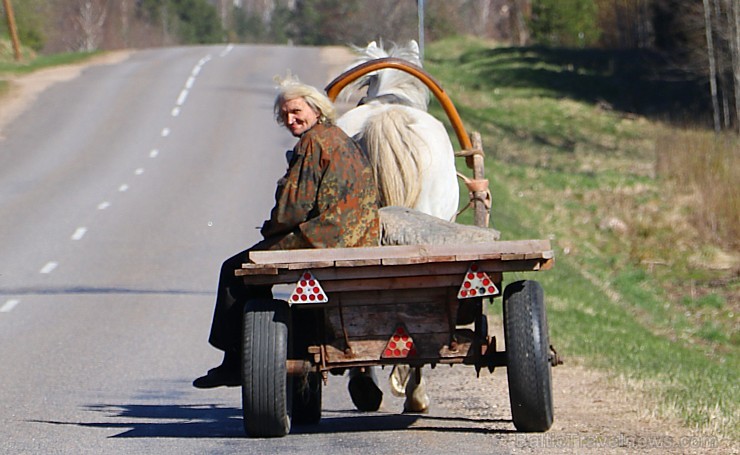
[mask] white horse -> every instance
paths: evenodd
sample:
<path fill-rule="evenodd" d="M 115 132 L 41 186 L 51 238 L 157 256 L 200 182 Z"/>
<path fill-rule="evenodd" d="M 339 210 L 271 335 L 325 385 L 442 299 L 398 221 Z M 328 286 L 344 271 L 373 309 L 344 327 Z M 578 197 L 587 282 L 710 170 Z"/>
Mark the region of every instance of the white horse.
<path fill-rule="evenodd" d="M 443 124 L 428 113 L 429 91 L 425 84 L 412 75 L 400 70 L 383 69 L 366 74 L 343 91 L 343 98 L 348 99 L 352 93 L 367 87 L 367 91 L 360 104 L 340 117 L 337 122 L 338 126 L 358 141 L 370 159 L 378 185 L 382 206 L 399 206 L 411 208 L 453 222 L 459 205 L 459 192 L 453 147 Z M 393 394 L 407 397 L 403 407 L 406 412 L 426 412 L 430 403 L 420 369 L 401 365 L 394 368 L 389 379 Z M 350 394 L 360 410 L 375 410 L 380 404 L 380 396 L 371 368 L 350 372 Z M 421 66 L 418 44 L 412 40 L 406 47 L 393 47 L 389 53 L 372 41 L 365 49 L 356 48 L 360 56 L 351 67 L 379 58 L 394 57 L 406 60 L 417 66 Z M 359 382 L 365 382 L 353 393 L 353 387 Z"/>
<path fill-rule="evenodd" d="M 338 126 L 358 141 L 371 160 L 381 196 L 381 205 L 408 207 L 453 222 L 459 205 L 459 192 L 453 147 L 443 124 L 428 113 L 429 91 L 425 84 L 412 75 L 400 70 L 382 69 L 361 77 L 342 92 L 342 97 L 347 99 L 354 93 L 366 87 L 367 91 L 360 104 L 340 117 L 337 122 Z M 386 57 L 397 57 L 420 67 L 419 48 L 414 40 L 404 47 L 395 46 L 388 52 L 372 41 L 365 49 L 355 48 L 359 55 L 352 67 L 374 59 Z"/>

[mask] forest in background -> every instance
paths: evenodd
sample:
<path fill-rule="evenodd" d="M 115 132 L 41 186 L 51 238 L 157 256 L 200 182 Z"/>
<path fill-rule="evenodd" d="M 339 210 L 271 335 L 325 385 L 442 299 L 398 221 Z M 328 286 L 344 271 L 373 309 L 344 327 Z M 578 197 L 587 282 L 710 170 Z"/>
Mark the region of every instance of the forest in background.
<path fill-rule="evenodd" d="M 424 5 L 425 39 L 430 41 L 456 35 L 468 35 L 497 41 L 503 45 L 602 50 L 628 57 L 608 60 L 616 74 L 624 70 L 625 61 L 634 60 L 648 80 L 681 82 L 681 90 L 671 93 L 670 107 L 651 112 L 651 106 L 632 106 L 639 114 L 667 116 L 674 121 L 703 124 L 714 129 L 740 131 L 740 1 L 729 0 L 425 0 Z M 251 43 L 291 43 L 297 45 L 365 44 L 371 40 L 402 41 L 418 37 L 418 0 L 3 0 L 13 6 L 19 39 L 25 47 L 40 54 L 228 42 Z M 0 53 L 10 53 L 9 41 L 1 40 Z M 0 36 L 9 36 L 8 24 L 2 20 Z"/>

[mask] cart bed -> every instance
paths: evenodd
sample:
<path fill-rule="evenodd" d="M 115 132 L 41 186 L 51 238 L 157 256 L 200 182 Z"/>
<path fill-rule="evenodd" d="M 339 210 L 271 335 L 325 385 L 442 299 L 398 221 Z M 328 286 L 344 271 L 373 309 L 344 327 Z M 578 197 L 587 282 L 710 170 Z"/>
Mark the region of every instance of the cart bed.
<path fill-rule="evenodd" d="M 297 284 L 309 277 L 319 282 L 325 301 L 289 302 L 295 310 L 320 309 L 324 329 L 319 338 L 309 349 L 314 366 L 322 370 L 352 366 L 408 363 L 417 365 L 443 363 L 479 363 L 488 346 L 485 342 L 480 350 L 470 350 L 476 344 L 474 328 L 468 327 L 473 321 L 460 321 L 459 307 L 472 299 L 459 299 L 458 293 L 471 266 L 483 273 L 496 285 L 496 295 L 500 295 L 503 272 L 546 270 L 553 265 L 553 253 L 548 240 L 519 240 L 462 245 L 424 245 L 265 251 L 249 252 L 249 262 L 235 272 L 249 284 Z M 385 356 L 389 341 L 400 328 L 413 344 L 413 355 Z"/>

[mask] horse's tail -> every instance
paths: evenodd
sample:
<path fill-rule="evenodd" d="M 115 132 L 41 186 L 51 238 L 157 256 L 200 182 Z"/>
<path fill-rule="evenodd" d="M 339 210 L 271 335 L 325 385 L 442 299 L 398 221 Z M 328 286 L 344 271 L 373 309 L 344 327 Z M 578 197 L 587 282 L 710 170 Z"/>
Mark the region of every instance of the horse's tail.
<path fill-rule="evenodd" d="M 421 154 L 427 151 L 427 146 L 422 137 L 411 128 L 414 119 L 400 107 L 390 107 L 370 117 L 364 125 L 361 140 L 371 162 L 379 189 L 382 206 L 400 206 L 413 208 L 417 202 L 421 191 L 421 178 L 425 160 Z"/>

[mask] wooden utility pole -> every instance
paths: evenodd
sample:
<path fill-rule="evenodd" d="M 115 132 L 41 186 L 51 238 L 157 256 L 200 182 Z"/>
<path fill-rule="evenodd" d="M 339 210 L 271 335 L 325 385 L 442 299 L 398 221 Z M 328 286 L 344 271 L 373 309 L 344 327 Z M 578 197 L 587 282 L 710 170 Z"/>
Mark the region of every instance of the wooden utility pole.
<path fill-rule="evenodd" d="M 424 0 L 417 0 L 418 26 L 418 32 L 419 55 L 420 63 L 424 61 L 425 38 L 424 31 Z"/>
<path fill-rule="evenodd" d="M 3 0 L 3 4 L 6 12 L 6 16 L 10 35 L 14 50 L 15 60 L 18 61 L 21 59 L 20 43 L 18 37 L 13 10 L 11 5 L 10 0 Z"/>

